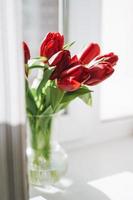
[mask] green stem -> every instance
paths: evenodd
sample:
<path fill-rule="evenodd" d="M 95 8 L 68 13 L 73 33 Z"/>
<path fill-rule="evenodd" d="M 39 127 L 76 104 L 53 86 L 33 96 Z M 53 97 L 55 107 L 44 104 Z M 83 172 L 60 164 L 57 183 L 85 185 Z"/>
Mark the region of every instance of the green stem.
<path fill-rule="evenodd" d="M 39 68 L 44 69 L 46 67 L 44 66 L 32 65 L 34 66 L 30 66 L 28 69 L 30 70 L 31 69 Z"/>
<path fill-rule="evenodd" d="M 51 152 L 51 138 L 52 120 L 52 116 L 33 117 L 35 116 L 29 118 L 29 119 L 31 130 L 31 146 L 34 151 L 35 157 L 35 162 L 36 164 L 40 162 L 39 161 L 40 156 L 44 158 L 47 162 L 48 161 L 50 160 Z"/>

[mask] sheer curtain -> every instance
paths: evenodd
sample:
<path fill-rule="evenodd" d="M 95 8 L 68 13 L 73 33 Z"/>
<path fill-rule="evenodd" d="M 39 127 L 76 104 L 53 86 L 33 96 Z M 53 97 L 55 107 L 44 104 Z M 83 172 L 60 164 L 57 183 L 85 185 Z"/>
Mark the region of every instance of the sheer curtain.
<path fill-rule="evenodd" d="M 27 176 L 26 161 L 26 150 L 25 143 L 26 145 L 25 124 L 25 119 L 24 86 L 24 74 L 22 54 L 22 25 L 22 20 L 21 16 L 22 12 L 22 4 L 21 0 L 0 0 L 0 200 L 27 200 L 28 198 Z"/>

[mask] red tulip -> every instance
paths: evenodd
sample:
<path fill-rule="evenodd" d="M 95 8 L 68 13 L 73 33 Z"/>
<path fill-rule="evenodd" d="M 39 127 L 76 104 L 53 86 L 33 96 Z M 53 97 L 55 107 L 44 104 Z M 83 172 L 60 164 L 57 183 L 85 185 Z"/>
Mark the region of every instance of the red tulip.
<path fill-rule="evenodd" d="M 73 91 L 77 90 L 86 79 L 90 76 L 88 72 L 89 72 L 89 69 L 84 66 L 80 65 L 76 66 L 72 68 L 66 70 L 61 73 L 60 77 L 57 81 L 57 84 L 59 88 L 64 90 L 67 91 Z"/>
<path fill-rule="evenodd" d="M 98 64 L 96 64 L 94 65 L 89 68 L 89 72 L 90 76 L 87 81 L 84 82 L 84 84 L 92 86 L 97 84 L 103 81 L 111 75 L 114 71 L 114 69 L 113 69 L 111 64 L 107 62 L 102 62 Z"/>
<path fill-rule="evenodd" d="M 53 55 L 48 61 L 49 65 L 51 66 L 55 66 L 59 64 L 63 58 L 65 52 L 69 50 L 63 50 L 61 51 L 60 51 Z M 70 67 L 72 67 L 76 65 L 80 64 L 80 60 L 79 62 L 77 55 L 75 55 L 70 59 L 69 66 Z"/>
<path fill-rule="evenodd" d="M 63 49 L 64 41 L 64 36 L 57 32 L 50 32 L 43 41 L 40 48 L 40 56 L 43 56 L 48 58 L 48 59 L 52 56 L 59 51 Z"/>
<path fill-rule="evenodd" d="M 71 59 L 71 64 L 74 63 L 79 62 L 77 55 L 74 55 Z"/>
<path fill-rule="evenodd" d="M 77 56 L 78 55 L 74 55 L 71 59 L 69 67 L 70 68 L 75 66 L 81 64 Z"/>
<path fill-rule="evenodd" d="M 75 66 L 80 64 L 80 63 L 76 55 L 71 58 L 70 56 L 70 52 L 67 50 L 64 50 L 60 51 L 55 54 L 50 58 L 48 62 L 50 66 L 55 66 L 55 69 L 52 75 L 51 76 L 52 81 L 54 79 L 59 78 L 60 75 L 64 70 L 69 69 Z"/>
<path fill-rule="evenodd" d="M 67 50 L 65 50 L 60 53 L 61 55 L 59 56 L 58 54 L 58 57 L 53 61 L 52 65 L 53 63 L 56 64 L 55 70 L 53 72 L 50 78 L 52 80 L 59 78 L 61 73 L 68 68 L 71 60 L 70 52 Z M 62 59 L 57 59 L 60 57 Z"/>
<path fill-rule="evenodd" d="M 108 62 L 113 66 L 116 65 L 116 64 L 118 60 L 118 56 L 116 55 L 112 52 L 111 53 L 100 56 L 99 56 L 95 59 L 98 60 Z"/>
<path fill-rule="evenodd" d="M 24 57 L 24 63 L 27 64 L 29 59 L 30 59 L 30 51 L 28 45 L 24 42 L 23 41 L 23 45 Z"/>
<path fill-rule="evenodd" d="M 100 48 L 98 44 L 94 43 L 91 43 L 83 52 L 81 55 L 81 57 L 79 59 L 82 65 L 83 64 L 89 64 L 91 60 L 92 61 L 96 56 L 98 56 L 100 52 Z"/>
<path fill-rule="evenodd" d="M 64 78 L 66 79 L 57 80 L 57 84 L 60 89 L 63 90 L 71 92 L 76 90 L 79 89 L 81 84 L 77 81 L 75 80 L 70 79 L 72 78 Z"/>
<path fill-rule="evenodd" d="M 79 82 L 79 83 L 83 83 L 89 76 L 89 69 L 82 65 L 78 65 L 74 67 L 73 67 L 62 72 L 60 76 L 60 79 L 71 78 L 71 80 L 75 80 Z"/>
<path fill-rule="evenodd" d="M 81 84 L 90 85 L 95 85 L 101 82 L 110 76 L 114 71 L 113 67 L 116 63 L 118 61 L 118 57 L 114 53 L 110 53 L 102 56 L 98 56 L 98 55 L 100 52 L 100 48 L 98 44 L 92 43 L 85 49 L 85 50 L 82 54 L 79 60 L 77 56 L 78 55 L 76 55 L 71 58 L 70 51 L 61 49 L 56 52 L 49 58 L 48 62 L 49 66 L 51 66 L 55 67 L 55 68 L 50 78 L 52 80 L 58 79 L 57 80 L 57 84 L 59 88 L 64 90 L 67 91 L 74 91 L 78 89 L 81 85 Z M 95 59 L 96 63 L 94 65 L 89 68 L 88 69 L 85 65 L 92 61 L 97 55 L 98 57 Z M 44 44 L 47 43 L 47 38 L 46 40 L 45 38 L 46 42 L 42 45 L 45 46 Z M 48 36 L 49 34 L 51 35 L 53 33 L 49 33 Z"/>
<path fill-rule="evenodd" d="M 61 50 L 63 51 L 60 51 L 53 55 L 48 61 L 49 65 L 51 66 L 55 66 L 59 64 L 63 58 L 64 54 L 65 51 L 68 51 L 66 50 Z"/>

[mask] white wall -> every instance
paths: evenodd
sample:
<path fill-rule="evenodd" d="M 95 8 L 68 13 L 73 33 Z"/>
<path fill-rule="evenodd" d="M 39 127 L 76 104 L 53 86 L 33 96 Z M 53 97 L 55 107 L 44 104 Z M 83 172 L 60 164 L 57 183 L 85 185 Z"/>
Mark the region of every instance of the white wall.
<path fill-rule="evenodd" d="M 106 84 L 103 84 L 101 88 L 101 118 L 105 120 L 110 119 L 114 119 L 122 117 L 133 117 L 133 105 L 132 107 L 133 101 L 133 65 L 132 61 L 133 53 L 133 0 L 122 0 L 124 1 L 118 0 L 103 0 L 102 9 L 102 35 L 101 33 L 102 39 L 102 48 L 104 52 L 114 50 L 119 56 L 119 64 L 115 67 L 116 71 Z"/>
<path fill-rule="evenodd" d="M 71 41 L 76 41 L 75 47 L 75 51 L 73 52 L 80 52 L 80 51 L 84 46 L 90 42 L 94 41 L 99 42 L 100 38 L 101 22 L 101 0 L 69 0 L 69 4 L 68 21 L 68 40 Z"/>
<path fill-rule="evenodd" d="M 54 129 L 56 138 L 61 141 L 67 141 L 73 145 L 72 141 L 76 141 L 81 144 L 88 143 L 94 143 L 101 142 L 124 136 L 133 133 L 133 118 L 125 118 L 122 120 L 121 118 L 117 118 L 117 120 L 101 121 L 101 111 L 104 112 L 109 113 L 105 102 L 108 97 L 107 93 L 108 85 L 111 80 L 107 79 L 102 85 L 106 88 L 103 95 L 103 88 L 101 91 L 101 86 L 96 86 L 95 88 L 91 88 L 94 90 L 93 97 L 93 104 L 92 108 L 88 108 L 88 107 L 78 100 L 72 103 L 68 111 L 68 115 L 61 116 L 59 119 L 56 119 L 57 122 Z M 116 22 L 112 21 L 117 17 L 117 15 L 121 14 L 120 5 L 117 5 L 116 2 L 95 0 L 69 0 L 69 7 L 66 26 L 68 26 L 68 41 L 77 41 L 76 45 L 72 49 L 74 53 L 80 52 L 82 48 L 86 44 L 93 41 L 100 42 L 102 46 L 103 53 L 108 51 L 113 50 L 117 53 L 118 47 L 120 51 L 119 45 L 115 42 L 111 42 L 111 39 L 114 40 L 113 37 L 116 31 L 108 29 L 114 34 L 108 36 L 109 33 L 104 31 L 106 27 L 110 27 L 109 24 L 112 23 L 116 23 L 117 28 L 118 18 Z M 113 6 L 117 6 L 116 11 L 117 12 L 109 11 L 110 7 L 110 3 Z M 114 96 L 114 89 L 111 85 L 110 91 L 110 96 Z M 112 104 L 107 106 L 110 107 L 110 110 L 115 110 Z M 108 37 L 111 36 L 110 42 L 104 39 Z M 108 16 L 109 14 L 110 20 L 108 24 L 107 22 Z M 128 91 L 128 100 L 130 97 Z M 124 2 L 122 5 L 124 10 Z M 115 76 L 119 76 L 117 72 Z M 120 34 L 117 33 L 117 38 Z M 117 101 L 116 105 L 120 104 Z M 126 38 L 124 38 L 125 42 L 126 44 Z M 119 75 L 121 78 L 122 80 L 122 75 Z M 118 92 L 117 97 L 120 96 Z M 111 17 L 113 12 L 113 18 Z"/>
<path fill-rule="evenodd" d="M 93 41 L 95 42 L 99 42 L 100 40 L 101 17 L 101 1 L 97 0 L 69 0 L 67 6 L 68 11 L 65 10 L 65 15 L 67 12 L 67 18 L 65 21 L 65 26 L 67 26 L 67 32 L 65 32 L 66 36 L 67 36 L 68 42 L 75 41 L 77 42 L 74 45 L 71 49 L 72 52 L 77 54 L 81 52 L 84 47 L 84 46 Z M 95 120 L 97 117 L 97 113 L 98 103 L 97 99 L 100 98 L 96 95 L 98 95 L 98 89 L 94 89 L 97 91 L 93 94 L 93 107 L 87 107 L 84 103 L 79 100 L 74 101 L 70 106 L 68 111 L 68 115 L 61 116 L 60 120 L 56 120 L 57 124 L 55 128 L 55 136 L 58 140 L 58 138 L 62 141 L 68 141 L 75 140 L 79 138 L 84 138 L 90 134 L 90 138 L 93 137 L 92 132 L 91 134 L 92 128 L 92 126 L 95 126 Z"/>

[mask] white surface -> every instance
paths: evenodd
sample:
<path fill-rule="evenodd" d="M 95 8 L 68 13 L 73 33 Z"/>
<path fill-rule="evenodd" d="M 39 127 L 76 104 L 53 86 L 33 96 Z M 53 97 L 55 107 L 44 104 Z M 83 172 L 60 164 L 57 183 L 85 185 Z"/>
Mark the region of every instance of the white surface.
<path fill-rule="evenodd" d="M 101 118 L 105 120 L 106 119 L 118 118 L 122 117 L 133 116 L 133 108 L 132 104 L 133 100 L 133 91 L 132 87 L 133 83 L 133 68 L 132 64 L 133 40 L 132 34 L 133 30 L 133 1 L 131 0 L 103 0 L 102 3 L 102 24 L 101 28 L 102 44 L 103 51 L 106 52 L 114 51 L 119 57 L 119 61 L 116 67 L 116 71 L 110 79 L 106 83 L 102 85 L 101 90 Z"/>
<path fill-rule="evenodd" d="M 43 196 L 48 200 L 67 200 L 72 199 L 81 200 L 81 198 L 84 200 L 116 200 L 113 196 L 109 196 L 111 191 L 114 196 L 114 187 L 117 182 L 117 190 L 115 190 L 116 197 L 120 196 L 119 192 L 122 187 L 124 187 L 121 193 L 121 199 L 119 200 L 130 200 L 133 195 L 133 190 L 130 189 L 133 183 L 133 158 L 132 154 L 133 150 L 133 137 L 128 137 L 120 140 L 112 141 L 107 143 L 103 143 L 98 145 L 87 146 L 77 149 L 68 152 L 69 158 L 69 168 L 67 176 L 71 181 L 72 184 L 68 187 L 61 189 L 61 191 L 51 195 L 38 191 L 40 190 L 32 189 L 32 195 L 39 195 Z M 124 199 L 124 194 L 126 198 Z M 88 182 L 90 183 L 88 186 Z M 109 191 L 108 193 L 107 188 Z"/>
<path fill-rule="evenodd" d="M 90 185 L 101 191 L 108 196 L 110 200 L 132 200 L 133 198 L 133 173 L 129 172 L 124 172 L 122 173 L 113 175 L 102 179 L 90 182 L 88 182 L 88 185 Z"/>
<path fill-rule="evenodd" d="M 31 200 L 47 200 L 43 197 L 39 196 L 35 197 L 30 199 Z"/>

